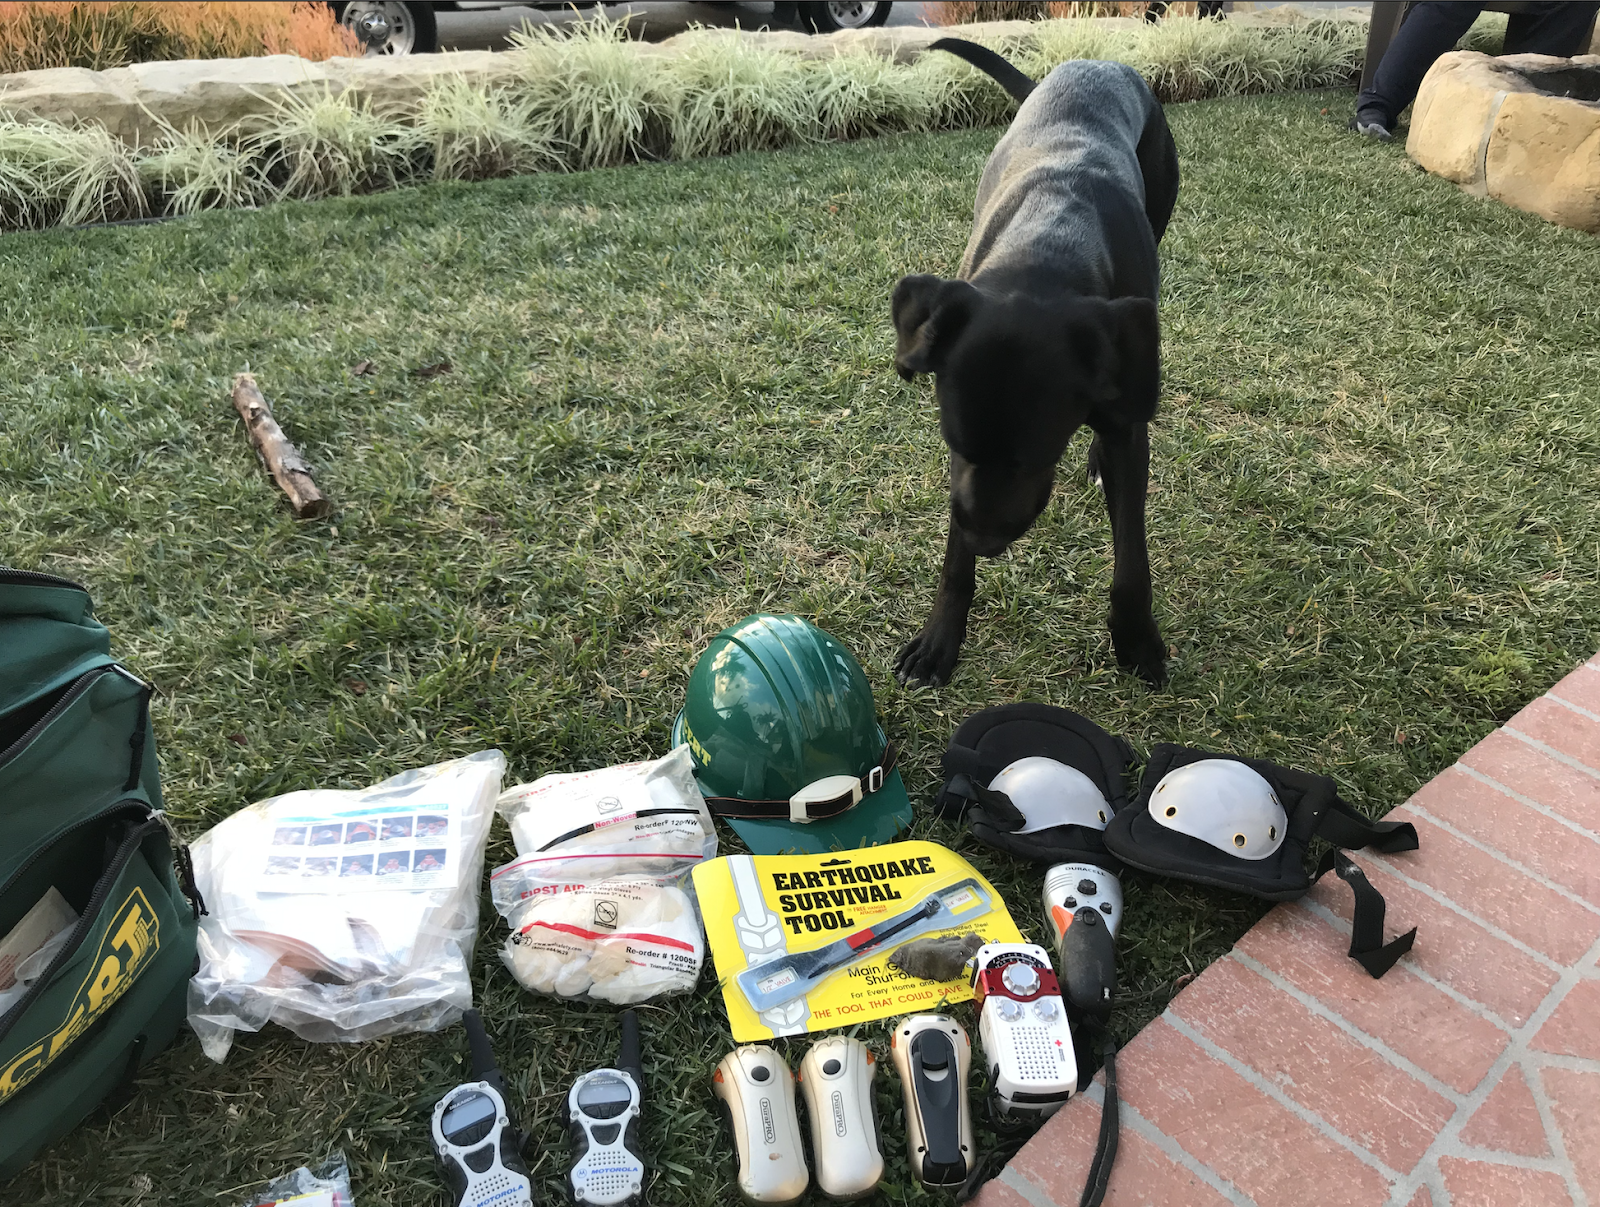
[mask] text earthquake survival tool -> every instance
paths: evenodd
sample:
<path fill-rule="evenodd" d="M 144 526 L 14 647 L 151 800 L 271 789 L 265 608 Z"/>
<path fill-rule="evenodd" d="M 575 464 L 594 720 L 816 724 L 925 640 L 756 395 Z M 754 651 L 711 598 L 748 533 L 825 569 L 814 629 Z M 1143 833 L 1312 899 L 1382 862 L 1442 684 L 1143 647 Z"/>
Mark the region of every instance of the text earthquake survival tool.
<path fill-rule="evenodd" d="M 432 1118 L 433 1143 L 447 1182 L 460 1207 L 532 1207 L 534 1200 L 531 1178 L 521 1155 L 523 1137 L 516 1127 L 506 1100 L 506 1089 L 478 1011 L 470 1009 L 463 1014 L 472 1058 L 472 1080 L 450 1091 L 435 1106 Z"/>
<path fill-rule="evenodd" d="M 808 994 L 835 972 L 867 956 L 893 937 L 903 941 L 933 931 L 959 926 L 970 919 L 988 913 L 993 907 L 988 893 L 975 878 L 969 877 L 929 895 L 920 905 L 813 951 L 795 952 L 741 971 L 735 980 L 757 1013 Z"/>
<path fill-rule="evenodd" d="M 573 1161 L 568 1174 L 568 1191 L 573 1202 L 608 1207 L 641 1201 L 645 1171 L 640 1131 L 643 1079 L 638 1019 L 632 1009 L 621 1014 L 621 1043 L 616 1067 L 595 1069 L 577 1078 L 562 1109 L 569 1127 L 573 1149 Z"/>

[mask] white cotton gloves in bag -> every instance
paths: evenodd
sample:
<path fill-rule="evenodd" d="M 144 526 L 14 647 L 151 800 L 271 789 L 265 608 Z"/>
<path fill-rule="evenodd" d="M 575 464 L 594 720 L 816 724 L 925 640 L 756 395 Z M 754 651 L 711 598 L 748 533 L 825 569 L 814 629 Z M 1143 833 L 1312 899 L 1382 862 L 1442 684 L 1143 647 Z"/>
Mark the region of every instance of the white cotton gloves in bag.
<path fill-rule="evenodd" d="M 626 1005 L 695 988 L 703 958 L 702 930 L 692 896 L 682 887 L 650 877 L 615 877 L 589 885 L 562 886 L 554 895 L 532 898 L 516 913 L 513 932 L 502 951 L 502 958 L 523 986 L 540 993 Z"/>
<path fill-rule="evenodd" d="M 623 1005 L 694 989 L 704 957 L 704 935 L 688 875 L 697 864 L 716 855 L 717 843 L 712 819 L 695 780 L 687 746 L 680 746 L 661 759 L 573 774 L 550 775 L 503 792 L 497 807 L 510 824 L 519 859 L 493 872 L 490 885 L 496 907 L 512 928 L 501 957 L 519 982 L 537 993 Z"/>

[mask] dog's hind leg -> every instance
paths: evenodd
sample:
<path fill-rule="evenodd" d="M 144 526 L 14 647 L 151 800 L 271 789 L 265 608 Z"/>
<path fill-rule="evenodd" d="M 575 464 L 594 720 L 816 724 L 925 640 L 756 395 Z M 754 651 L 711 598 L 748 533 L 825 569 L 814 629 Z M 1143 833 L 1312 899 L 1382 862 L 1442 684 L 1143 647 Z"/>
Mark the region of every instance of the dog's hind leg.
<path fill-rule="evenodd" d="M 1165 682 L 1165 645 L 1152 611 L 1153 594 L 1148 557 L 1145 518 L 1149 455 L 1148 426 L 1137 424 L 1124 427 L 1109 425 L 1098 432 L 1091 448 L 1091 464 L 1099 469 L 1113 535 L 1114 563 L 1108 623 L 1118 664 L 1157 687 Z"/>
<path fill-rule="evenodd" d="M 1146 214 L 1157 242 L 1161 241 L 1174 209 L 1179 189 L 1179 166 L 1175 144 L 1162 108 L 1158 103 L 1147 120 L 1136 150 L 1136 154 L 1144 181 Z"/>

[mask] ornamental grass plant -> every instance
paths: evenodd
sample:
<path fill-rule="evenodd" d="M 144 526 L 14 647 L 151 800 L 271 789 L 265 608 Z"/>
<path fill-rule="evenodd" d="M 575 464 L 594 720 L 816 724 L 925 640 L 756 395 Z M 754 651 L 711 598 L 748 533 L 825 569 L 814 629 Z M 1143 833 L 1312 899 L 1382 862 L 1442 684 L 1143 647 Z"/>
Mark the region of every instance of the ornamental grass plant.
<path fill-rule="evenodd" d="M 354 34 L 339 24 L 327 4 L 300 2 L 155 2 L 143 0 L 115 3 L 78 0 L 9 0 L 0 3 L 0 73 L 63 67 L 103 70 L 135 63 L 167 60 L 249 57 L 270 54 L 294 54 L 311 61 L 361 53 Z"/>
<path fill-rule="evenodd" d="M 564 26 L 526 27 L 513 36 L 508 77 L 490 86 L 447 73 L 408 107 L 380 106 L 352 89 L 280 97 L 246 124 L 165 130 L 150 146 L 128 147 L 99 127 L 0 117 L 0 230 L 65 225 L 372 192 L 427 180 L 477 180 L 549 170 L 578 171 L 648 160 L 678 160 L 891 133 L 995 126 L 1007 121 L 1016 104 L 992 79 L 949 54 L 929 53 L 903 64 L 857 44 L 820 57 L 803 57 L 725 30 L 699 30 L 673 54 L 629 40 L 625 24 L 602 14 Z M 1038 79 L 1067 59 L 1100 58 L 1125 62 L 1140 72 L 1163 102 L 1347 84 L 1359 70 L 1365 30 L 1359 23 L 1319 21 L 1272 29 L 1171 17 L 1156 25 L 1065 19 L 1036 22 L 1023 32 L 974 29 L 973 34 Z M 94 5 L 64 5 L 86 22 L 99 12 Z M 112 61 L 128 51 L 111 49 L 105 33 L 98 56 Z"/>

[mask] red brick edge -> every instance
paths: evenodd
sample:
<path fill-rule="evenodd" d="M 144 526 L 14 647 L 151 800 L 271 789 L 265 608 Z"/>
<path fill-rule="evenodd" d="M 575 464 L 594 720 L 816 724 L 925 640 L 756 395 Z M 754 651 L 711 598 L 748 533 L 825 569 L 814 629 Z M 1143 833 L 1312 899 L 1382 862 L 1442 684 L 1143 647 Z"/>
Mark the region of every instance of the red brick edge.
<path fill-rule="evenodd" d="M 1416 823 L 1422 849 L 1397 855 L 1355 855 L 1388 902 L 1388 936 L 1417 925 L 1416 948 L 1378 982 L 1347 957 L 1351 895 L 1330 876 L 1301 901 L 1278 906 L 1190 985 L 1117 1057 L 1123 1124 L 1106 1206 L 1407 1207 L 1600 1206 L 1600 661 L 1597 656 L 1516 715 L 1390 815 Z M 1077 1207 L 1094 1146 L 1102 1097 L 1098 1081 L 1048 1122 L 976 1201 L 982 1207 Z"/>

